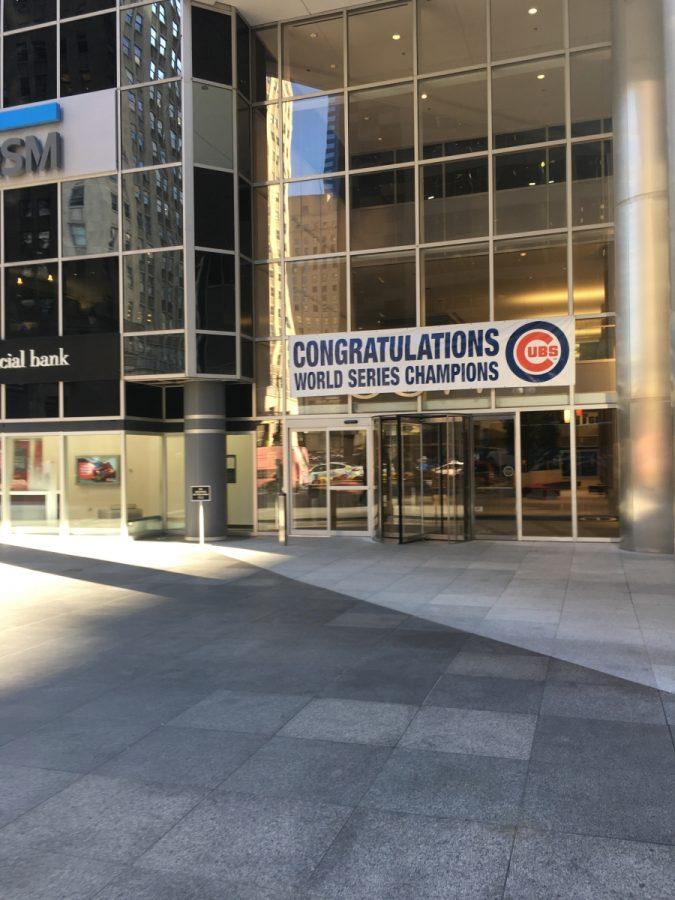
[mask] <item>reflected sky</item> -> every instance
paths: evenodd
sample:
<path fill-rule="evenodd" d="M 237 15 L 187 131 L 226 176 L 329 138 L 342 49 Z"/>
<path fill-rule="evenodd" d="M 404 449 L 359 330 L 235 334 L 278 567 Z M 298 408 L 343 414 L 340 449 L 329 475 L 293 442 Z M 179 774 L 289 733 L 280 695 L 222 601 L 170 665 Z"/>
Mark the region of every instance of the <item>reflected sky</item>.
<path fill-rule="evenodd" d="M 285 161 L 286 177 L 303 177 L 331 172 L 340 171 L 344 166 L 343 125 L 343 102 L 342 97 L 329 96 L 293 102 L 285 105 L 285 137 L 290 147 L 289 158 Z"/>

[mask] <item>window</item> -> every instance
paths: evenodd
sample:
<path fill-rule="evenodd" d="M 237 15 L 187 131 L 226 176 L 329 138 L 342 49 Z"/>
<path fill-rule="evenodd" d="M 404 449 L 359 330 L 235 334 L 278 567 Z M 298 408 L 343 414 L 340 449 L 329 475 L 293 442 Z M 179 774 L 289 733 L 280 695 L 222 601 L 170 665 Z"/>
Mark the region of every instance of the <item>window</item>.
<path fill-rule="evenodd" d="M 235 332 L 236 328 L 235 271 L 235 261 L 234 256 L 196 251 L 195 256 L 196 286 L 196 326 L 198 330 Z"/>
<path fill-rule="evenodd" d="M 606 133 L 612 131 L 612 71 L 611 50 L 607 48 L 583 53 L 571 54 L 570 60 L 572 137 L 576 137 Z"/>
<path fill-rule="evenodd" d="M 413 25 L 411 4 L 403 3 L 348 14 L 348 39 L 349 81 L 351 85 L 373 83 L 412 75 L 413 57 Z"/>
<path fill-rule="evenodd" d="M 443 163 L 426 166 L 421 169 L 423 206 L 421 236 L 422 242 L 437 242 L 488 235 L 489 228 L 488 179 L 487 159 Z"/>
<path fill-rule="evenodd" d="M 192 11 L 192 59 L 193 77 L 225 85 L 232 85 L 232 23 L 229 15 L 193 6 Z"/>
<path fill-rule="evenodd" d="M 283 41 L 284 53 L 282 78 L 284 96 L 291 96 L 320 91 L 324 91 L 342 87 L 344 75 L 343 68 L 343 26 L 342 17 L 337 17 L 313 21 L 303 21 L 283 26 Z"/>
<path fill-rule="evenodd" d="M 255 373 L 256 411 L 258 415 L 262 413 L 273 414 L 283 414 L 283 376 L 285 360 L 285 343 L 281 341 L 255 341 Z"/>
<path fill-rule="evenodd" d="M 286 331 L 288 335 L 299 334 L 330 333 L 346 331 L 347 326 L 346 303 L 346 263 L 344 259 L 336 258 L 294 262 L 286 264 Z"/>
<path fill-rule="evenodd" d="M 346 239 L 345 230 L 345 189 L 344 178 L 335 177 L 287 184 L 284 189 L 285 252 L 287 256 L 306 256 L 344 251 Z"/>
<path fill-rule="evenodd" d="M 35 419 L 56 418 L 59 414 L 59 388 L 58 383 L 35 383 L 31 384 L 10 384 L 6 386 L 6 415 L 8 419 Z M 39 484 L 39 479 L 35 477 L 35 482 Z M 16 474 L 12 484 L 16 482 Z M 16 438 L 15 444 L 19 442 Z"/>
<path fill-rule="evenodd" d="M 564 235 L 547 238 L 532 238 L 524 240 L 500 242 L 495 243 L 494 268 L 494 316 L 496 320 L 528 318 L 539 316 L 563 316 L 568 314 L 567 257 L 567 243 Z"/>
<path fill-rule="evenodd" d="M 128 337 L 124 339 L 124 352 L 125 374 L 130 375 L 138 375 L 183 374 L 184 368 L 184 336 L 179 333 L 169 335 L 155 335 Z"/>
<path fill-rule="evenodd" d="M 4 36 L 4 105 L 8 107 L 52 99 L 56 96 L 56 26 Z"/>
<path fill-rule="evenodd" d="M 238 167 L 240 175 L 250 180 L 251 178 L 252 151 L 251 144 L 251 109 L 247 103 L 238 98 L 237 117 L 237 129 Z"/>
<path fill-rule="evenodd" d="M 352 289 L 352 309 L 351 330 L 368 330 L 394 328 L 414 327 L 416 323 L 415 276 L 415 258 L 413 252 L 377 254 L 353 257 L 351 263 Z"/>
<path fill-rule="evenodd" d="M 61 192 L 62 252 L 64 256 L 75 256 L 108 253 L 118 250 L 118 198 L 117 179 L 114 175 L 104 177 L 62 183 Z"/>
<path fill-rule="evenodd" d="M 414 155 L 414 132 L 413 89 L 411 84 L 379 88 L 351 93 L 349 99 L 350 159 L 352 168 L 372 167 L 411 161 Z"/>
<path fill-rule="evenodd" d="M 522 411 L 521 416 L 521 448 L 522 518 L 523 536 L 568 537 L 572 535 L 571 502 L 570 427 L 562 411 Z"/>
<path fill-rule="evenodd" d="M 602 230 L 584 230 L 573 233 L 574 310 L 578 314 L 595 314 L 613 312 L 615 308 L 614 293 L 615 268 L 614 263 L 614 233 L 612 228 Z"/>
<path fill-rule="evenodd" d="M 196 338 L 197 346 L 197 371 L 205 374 L 236 375 L 237 366 L 236 357 L 236 338 L 232 336 L 211 335 L 197 334 Z"/>
<path fill-rule="evenodd" d="M 415 237 L 414 208 L 414 169 L 397 169 L 387 171 L 350 176 L 351 198 L 351 250 L 357 250 L 411 244 Z"/>
<path fill-rule="evenodd" d="M 345 168 L 344 143 L 344 109 L 342 96 L 330 96 L 299 100 L 283 104 L 283 127 L 285 139 L 290 142 L 290 153 L 284 152 L 284 178 L 294 178 L 340 171 Z M 261 173 L 263 177 L 257 176 L 255 180 L 266 180 L 263 169 Z M 266 135 L 259 135 L 258 142 L 267 140 Z"/>
<path fill-rule="evenodd" d="M 604 402 L 615 399 L 616 385 L 615 321 L 613 317 L 595 319 L 589 318 L 577 319 L 575 331 L 576 337 L 576 380 L 575 389 L 577 397 L 583 397 L 584 402 Z"/>
<path fill-rule="evenodd" d="M 485 62 L 487 50 L 486 41 L 486 4 L 481 0 L 425 0 L 417 3 L 418 21 L 418 70 L 421 74 L 467 67 Z"/>
<path fill-rule="evenodd" d="M 617 413 L 616 409 L 576 409 L 577 495 L 577 524 L 579 537 L 596 538 L 619 538 L 619 447 Z"/>
<path fill-rule="evenodd" d="M 120 102 L 122 139 L 121 146 L 122 168 L 134 168 L 180 161 L 182 145 L 181 87 L 179 82 L 170 82 L 165 84 L 131 88 L 120 93 Z"/>
<path fill-rule="evenodd" d="M 64 262 L 62 271 L 63 287 L 63 328 L 65 334 L 114 333 L 119 331 L 118 258 L 110 258 Z"/>
<path fill-rule="evenodd" d="M 57 188 L 56 184 L 41 184 L 36 186 L 4 191 L 4 202 L 5 261 L 10 262 L 23 260 L 55 258 L 58 254 L 58 244 L 57 225 L 58 221 Z"/>
<path fill-rule="evenodd" d="M 125 382 L 125 399 L 126 415 L 135 417 L 163 419 L 162 400 L 162 392 L 161 388 L 140 383 Z"/>
<path fill-rule="evenodd" d="M 282 238 L 281 229 L 280 190 L 278 185 L 271 185 L 267 187 L 255 188 L 253 192 L 253 250 L 255 259 L 263 260 L 279 258 L 281 254 L 281 244 Z"/>
<path fill-rule="evenodd" d="M 60 29 L 61 54 L 60 59 L 60 74 L 61 96 L 67 96 L 113 88 L 117 86 L 116 45 L 116 26 L 114 13 L 108 14 L 61 24 Z"/>
<path fill-rule="evenodd" d="M 234 191 L 232 174 L 194 167 L 194 187 L 195 245 L 220 249 L 234 249 Z"/>
<path fill-rule="evenodd" d="M 493 68 L 492 83 L 492 98 L 494 147 L 501 148 L 523 144 L 538 143 L 565 138 L 565 65 L 562 56 L 551 59 Z"/>
<path fill-rule="evenodd" d="M 250 30 L 242 18 L 236 16 L 236 41 L 237 63 L 237 86 L 239 91 L 248 99 L 250 99 Z"/>
<path fill-rule="evenodd" d="M 4 32 L 38 24 L 56 19 L 56 0 L 18 0 L 4 0 L 3 9 L 4 17 L 3 24 Z"/>
<path fill-rule="evenodd" d="M 563 49 L 564 44 L 563 31 L 563 0 L 539 0 L 531 5 L 523 0 L 500 0 L 491 4 L 491 46 L 493 59 L 508 59 Z"/>
<path fill-rule="evenodd" d="M 418 82 L 420 129 L 420 153 L 425 159 L 487 150 L 487 77 L 484 71 L 466 73 Z"/>
<path fill-rule="evenodd" d="M 277 105 L 254 107 L 252 112 L 253 146 L 253 181 L 258 182 L 275 181 L 279 179 L 280 168 L 279 123 L 280 111 Z"/>
<path fill-rule="evenodd" d="M 228 89 L 205 84 L 193 83 L 193 107 L 194 139 L 193 152 L 195 164 L 229 169 L 233 168 L 233 92 Z"/>
<path fill-rule="evenodd" d="M 60 15 L 62 19 L 95 12 L 115 6 L 114 0 L 60 0 Z"/>
<path fill-rule="evenodd" d="M 495 230 L 501 234 L 523 232 L 560 227 L 566 224 L 565 195 L 565 146 L 516 153 L 502 154 L 495 157 L 495 173 L 496 189 L 495 202 Z"/>
<path fill-rule="evenodd" d="M 258 265 L 254 269 L 254 298 L 255 332 L 256 337 L 277 336 L 281 334 L 282 326 L 282 307 L 281 268 L 279 264 Z"/>
<path fill-rule="evenodd" d="M 607 140 L 584 143 L 575 143 L 572 148 L 572 219 L 574 225 L 586 225 L 598 223 L 611 222 L 614 214 L 613 203 L 613 169 L 612 142 Z"/>
<path fill-rule="evenodd" d="M 120 382 L 116 380 L 104 380 L 106 381 L 68 382 L 64 383 L 64 417 L 94 417 L 109 416 L 114 417 L 120 415 Z"/>
<path fill-rule="evenodd" d="M 489 245 L 480 243 L 449 248 L 422 250 L 423 301 L 424 305 L 423 321 L 426 326 L 457 324 L 488 321 L 490 317 Z"/>
<path fill-rule="evenodd" d="M 279 71 L 278 34 L 276 25 L 252 32 L 253 68 L 252 74 L 253 86 L 253 101 L 259 101 L 279 99 Z"/>
<path fill-rule="evenodd" d="M 253 266 L 249 262 L 242 260 L 240 264 L 240 327 L 241 333 L 251 336 L 253 335 Z"/>
<path fill-rule="evenodd" d="M 183 251 L 170 251 L 166 252 L 133 254 L 123 257 L 122 263 L 124 270 L 124 327 L 126 331 L 143 331 L 177 329 L 183 327 L 184 318 L 183 275 Z"/>
<path fill-rule="evenodd" d="M 124 249 L 128 250 L 180 245 L 183 241 L 183 210 L 182 167 L 175 167 L 125 174 L 122 178 Z"/>
<path fill-rule="evenodd" d="M 593 0 L 592 4 L 584 0 L 568 0 L 569 8 L 570 32 L 570 46 L 574 47 L 611 41 L 611 0 Z"/>
<path fill-rule="evenodd" d="M 58 334 L 58 266 L 55 264 L 13 267 L 5 269 L 5 337 L 54 336 Z"/>
<path fill-rule="evenodd" d="M 174 77 L 181 75 L 180 18 L 179 4 L 173 5 L 166 2 L 134 7 L 133 24 L 128 15 L 122 14 L 121 25 L 122 50 L 121 61 L 122 83 L 134 84 Z M 123 53 L 124 37 L 134 42 L 134 58 L 133 62 Z M 155 35 L 161 36 L 165 40 L 168 51 L 163 52 L 156 46 L 157 40 L 153 38 L 153 28 Z"/>
<path fill-rule="evenodd" d="M 241 254 L 248 257 L 252 257 L 252 191 L 250 186 L 247 182 L 240 178 L 238 183 L 239 203 L 239 232 L 240 250 Z"/>

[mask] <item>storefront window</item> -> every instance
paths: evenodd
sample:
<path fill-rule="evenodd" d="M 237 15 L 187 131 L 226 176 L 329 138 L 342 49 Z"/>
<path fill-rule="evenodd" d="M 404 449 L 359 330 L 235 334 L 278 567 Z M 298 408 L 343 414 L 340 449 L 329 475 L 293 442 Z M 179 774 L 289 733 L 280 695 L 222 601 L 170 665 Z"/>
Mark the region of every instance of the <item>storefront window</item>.
<path fill-rule="evenodd" d="M 121 524 L 121 492 L 122 488 L 121 435 L 100 433 L 70 436 L 66 438 L 66 463 L 65 467 L 67 515 L 70 530 L 74 532 L 99 531 L 118 531 Z"/>
<path fill-rule="evenodd" d="M 570 537 L 572 533 L 571 508 L 572 489 L 570 455 L 570 433 L 569 416 L 562 411 L 549 412 L 545 411 L 538 412 L 523 411 L 521 415 L 521 451 L 523 536 Z"/>
<path fill-rule="evenodd" d="M 185 470 L 184 451 L 185 443 L 183 434 L 165 434 L 166 471 L 165 487 L 166 495 L 166 528 L 170 531 L 182 531 L 185 527 Z"/>
<path fill-rule="evenodd" d="M 162 494 L 164 474 L 162 435 L 140 435 L 126 434 L 126 481 L 127 515 L 129 534 L 136 536 L 151 532 L 162 531 L 164 524 Z"/>
<path fill-rule="evenodd" d="M 617 418 L 617 411 L 613 409 L 588 410 L 576 409 L 577 481 L 577 516 L 578 536 L 589 538 L 619 538 L 619 452 Z"/>
<path fill-rule="evenodd" d="M 253 504 L 254 452 L 255 433 L 250 432 L 228 433 L 226 437 L 227 528 L 248 531 L 253 530 L 254 514 Z"/>
<path fill-rule="evenodd" d="M 284 96 L 291 96 L 340 88 L 343 84 L 343 22 L 342 17 L 296 22 L 283 27 L 282 41 L 284 54 L 282 75 Z"/>
<path fill-rule="evenodd" d="M 59 416 L 59 388 L 58 383 L 31 383 L 27 384 L 7 384 L 6 389 L 6 418 L 11 419 L 32 419 L 55 418 Z"/>
<path fill-rule="evenodd" d="M 458 74 L 419 82 L 420 152 L 423 158 L 441 157 L 487 150 L 487 77 L 485 71 Z M 428 7 L 430 3 L 421 3 L 418 9 Z"/>
<path fill-rule="evenodd" d="M 120 415 L 120 380 L 95 380 L 97 381 L 73 382 L 65 382 L 63 386 L 64 408 L 63 413 L 64 417 L 97 417 L 108 416 L 115 417 Z"/>
<path fill-rule="evenodd" d="M 256 468 L 257 502 L 257 530 L 263 532 L 277 530 L 276 511 L 277 496 L 283 487 L 283 462 L 282 427 L 280 422 L 263 422 L 258 425 L 256 436 Z"/>
<path fill-rule="evenodd" d="M 10 500 L 10 527 L 20 530 L 54 532 L 58 530 L 61 513 L 60 466 L 60 438 L 53 436 L 36 437 L 12 437 L 7 439 L 8 473 Z"/>
<path fill-rule="evenodd" d="M 284 185 L 285 254 L 289 257 L 332 253 L 344 251 L 346 246 L 345 182 L 343 177 L 295 182 Z"/>

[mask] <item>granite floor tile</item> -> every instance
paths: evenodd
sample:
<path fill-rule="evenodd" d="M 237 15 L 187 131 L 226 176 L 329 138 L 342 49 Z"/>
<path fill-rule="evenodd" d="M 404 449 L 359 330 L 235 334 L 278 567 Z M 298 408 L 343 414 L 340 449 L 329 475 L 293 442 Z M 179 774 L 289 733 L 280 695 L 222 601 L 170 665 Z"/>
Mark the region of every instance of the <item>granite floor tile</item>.
<path fill-rule="evenodd" d="M 543 683 L 516 679 L 452 674 L 446 674 L 439 679 L 425 700 L 425 704 L 434 706 L 488 710 L 499 712 L 538 714 L 544 687 Z"/>
<path fill-rule="evenodd" d="M 474 653 L 463 649 L 448 666 L 449 673 L 477 676 L 486 676 L 537 681 L 545 680 L 548 664 L 548 659 L 542 656 L 507 654 L 498 655 L 493 653 Z"/>
<path fill-rule="evenodd" d="M 536 716 L 469 709 L 454 709 L 426 706 L 420 710 L 401 740 L 401 748 L 527 760 L 529 756 L 536 725 Z"/>
<path fill-rule="evenodd" d="M 0 896 L 5 900 L 90 900 L 115 877 L 121 868 L 121 864 L 98 859 L 86 859 L 71 855 L 51 853 L 7 852 L 0 850 Z"/>
<path fill-rule="evenodd" d="M 402 704 L 385 703 L 324 698 L 313 700 L 292 719 L 280 732 L 282 736 L 291 737 L 392 746 L 398 741 L 415 714 L 415 707 Z"/>
<path fill-rule="evenodd" d="M 24 766 L 0 764 L 0 828 L 4 825 L 61 790 L 74 781 L 77 775 L 72 773 Z"/>
<path fill-rule="evenodd" d="M 659 695 L 655 690 L 630 683 L 607 685 L 549 683 L 545 686 L 541 710 L 542 714 L 546 715 L 645 723 L 650 724 L 665 724 L 663 708 Z"/>
<path fill-rule="evenodd" d="M 215 692 L 182 713 L 171 721 L 171 725 L 212 729 L 267 735 L 273 735 L 291 718 L 308 703 L 312 695 L 261 693 L 223 689 Z"/>

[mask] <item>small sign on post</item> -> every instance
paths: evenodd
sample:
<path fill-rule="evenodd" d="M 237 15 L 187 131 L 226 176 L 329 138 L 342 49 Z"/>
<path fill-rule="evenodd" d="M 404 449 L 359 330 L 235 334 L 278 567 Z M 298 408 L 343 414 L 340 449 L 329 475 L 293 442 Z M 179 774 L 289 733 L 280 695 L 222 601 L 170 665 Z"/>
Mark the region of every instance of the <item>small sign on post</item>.
<path fill-rule="evenodd" d="M 204 510 L 203 503 L 211 501 L 211 485 L 190 485 L 191 502 L 199 502 L 199 508 L 198 512 L 199 520 L 199 543 L 202 547 L 205 543 L 204 536 Z"/>

